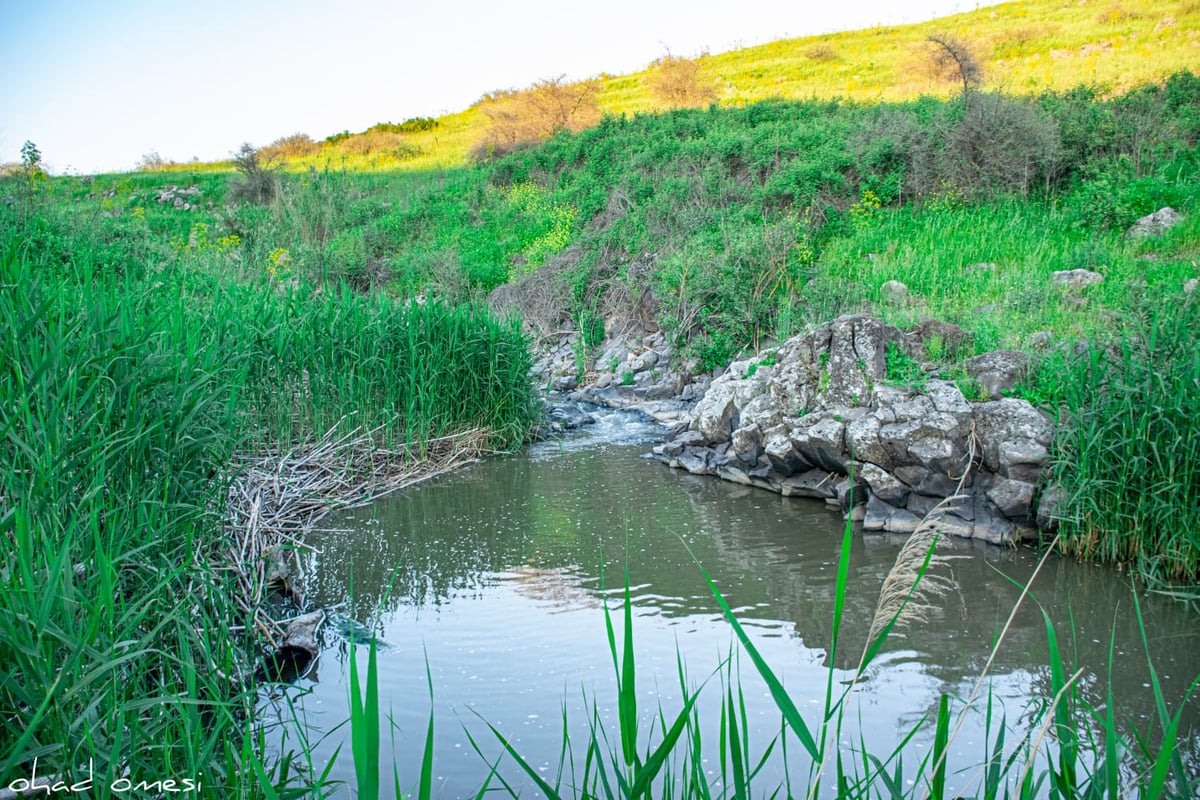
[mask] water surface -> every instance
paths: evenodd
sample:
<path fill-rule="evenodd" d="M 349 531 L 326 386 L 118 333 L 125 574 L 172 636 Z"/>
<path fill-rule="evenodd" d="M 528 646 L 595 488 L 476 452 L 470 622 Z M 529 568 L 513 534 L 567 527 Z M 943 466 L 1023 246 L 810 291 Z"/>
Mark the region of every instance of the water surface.
<path fill-rule="evenodd" d="M 562 747 L 564 722 L 581 749 L 592 707 L 602 720 L 615 720 L 615 683 L 602 606 L 608 601 L 621 637 L 619 605 L 627 568 L 633 599 L 639 701 L 647 727 L 661 706 L 670 717 L 680 708 L 679 662 L 693 688 L 712 676 L 724 658 L 740 662 L 753 751 L 761 753 L 780 729 L 779 713 L 731 635 L 696 562 L 712 576 L 812 726 L 819 725 L 827 678 L 834 591 L 844 523 L 821 504 L 676 471 L 642 458 L 656 429 L 625 415 L 605 412 L 602 422 L 558 443 L 543 443 L 520 455 L 491 459 L 337 518 L 309 541 L 318 551 L 309 564 L 309 601 L 339 615 L 325 630 L 326 648 L 295 702 L 309 726 L 315 749 L 318 767 L 342 744 L 333 777 L 353 782 L 348 729 L 333 729 L 348 716 L 348 643 L 336 630 L 362 624 L 379 636 L 380 704 L 392 715 L 394 741 L 384 732 L 383 784 L 390 787 L 393 762 L 406 788 L 415 785 L 431 706 L 427 676 L 432 679 L 435 726 L 435 796 L 473 797 L 490 769 L 468 740 L 468 731 L 491 760 L 501 749 L 483 721 L 493 724 L 553 782 Z M 894 637 L 858 689 L 841 744 L 885 755 L 925 715 L 935 710 L 940 693 L 968 696 L 1040 554 L 1028 549 L 1008 550 L 970 542 L 952 542 L 946 550 L 956 587 L 929 618 Z M 1113 569 L 1052 559 L 1033 585 L 1034 596 L 1056 622 L 1065 660 L 1086 669 L 1080 683 L 1094 706 L 1105 703 L 1112 642 L 1112 687 L 1119 715 L 1145 729 L 1154 713 L 1149 673 L 1135 618 L 1129 578 Z M 1018 730 L 1049 691 L 1046 630 L 1036 603 L 1028 600 L 1009 631 L 990 673 L 994 700 Z M 860 533 L 852 542 L 847 606 L 834 678 L 845 680 L 858 662 L 882 582 L 902 543 L 900 538 Z M 1200 634 L 1186 609 L 1156 597 L 1140 597 L 1154 660 L 1168 698 L 1179 699 L 1200 669 Z M 700 703 L 714 785 L 721 771 L 715 755 L 721 688 L 713 677 Z M 985 754 L 981 715 L 971 715 L 954 748 L 958 764 L 979 764 Z M 765 794 L 788 777 L 775 757 L 755 784 Z M 510 761 L 501 771 L 518 788 L 530 785 Z M 913 765 L 930 742 L 922 733 L 909 750 Z M 1194 699 L 1184 713 L 1185 726 L 1199 717 Z M 963 774 L 950 783 L 970 789 L 974 774 Z M 793 757 L 795 776 L 802 780 L 808 768 Z"/>

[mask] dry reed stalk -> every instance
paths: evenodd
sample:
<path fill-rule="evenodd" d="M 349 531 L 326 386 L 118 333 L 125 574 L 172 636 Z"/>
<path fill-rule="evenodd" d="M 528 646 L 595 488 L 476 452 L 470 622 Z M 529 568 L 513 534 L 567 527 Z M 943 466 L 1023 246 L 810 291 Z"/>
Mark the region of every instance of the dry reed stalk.
<path fill-rule="evenodd" d="M 964 496 L 956 494 L 943 500 L 925 516 L 898 553 L 895 563 L 885 578 L 867 639 L 868 647 L 891 621 L 895 620 L 893 627 L 902 627 L 915 622 L 924 622 L 935 608 L 932 601 L 939 599 L 957 588 L 957 584 L 952 577 L 933 572 L 934 568 L 949 562 L 951 558 L 933 553 L 940 536 L 940 523 L 945 514 Z"/>
<path fill-rule="evenodd" d="M 298 550 L 309 549 L 303 538 L 333 509 L 363 506 L 387 494 L 472 463 L 485 453 L 490 436 L 486 430 L 474 429 L 426 441 L 419 451 L 412 448 L 384 448 L 377 443 L 381 429 L 365 430 L 359 428 L 336 436 L 337 425 L 315 442 L 284 452 L 268 452 L 241 458 L 241 470 L 226 494 L 225 525 L 230 540 L 215 569 L 235 574 L 238 590 L 237 605 L 252 618 L 254 626 L 274 645 L 284 634 L 283 626 L 264 611 L 262 604 L 270 585 L 281 580 L 286 586 L 302 579 Z M 284 560 L 285 549 L 291 549 L 295 571 L 290 575 Z"/>
<path fill-rule="evenodd" d="M 940 538 L 942 519 L 963 498 L 962 490 L 975 464 L 977 436 L 973 428 L 968 437 L 969 448 L 966 463 L 953 494 L 940 502 L 926 514 L 899 552 L 893 566 L 885 578 L 856 676 L 860 676 L 871 645 L 890 623 L 894 628 L 926 620 L 935 607 L 932 602 L 959 588 L 953 578 L 933 571 L 935 567 L 947 564 L 951 558 L 933 553 Z"/>

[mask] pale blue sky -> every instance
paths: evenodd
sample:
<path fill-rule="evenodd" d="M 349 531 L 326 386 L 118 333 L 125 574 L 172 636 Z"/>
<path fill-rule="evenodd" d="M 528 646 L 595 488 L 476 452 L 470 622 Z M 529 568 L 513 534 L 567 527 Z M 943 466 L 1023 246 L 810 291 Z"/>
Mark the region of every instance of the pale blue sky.
<path fill-rule="evenodd" d="M 718 52 L 790 36 L 922 20 L 992 4 L 996 0 L 839 0 L 831 2 L 609 0 L 591 4 L 554 0 L 500 3 L 474 0 L 347 0 L 337 3 L 308 0 L 108 0 L 0 0 L 0 163 L 16 161 L 23 141 L 34 140 L 53 171 L 86 172 L 129 169 L 151 149 L 172 160 L 225 158 L 245 140 L 259 146 L 296 131 L 320 138 L 344 129 L 360 131 L 375 123 L 462 110 L 490 90 L 526 86 L 539 79 L 565 74 L 571 79 L 637 70 L 664 53 Z"/>

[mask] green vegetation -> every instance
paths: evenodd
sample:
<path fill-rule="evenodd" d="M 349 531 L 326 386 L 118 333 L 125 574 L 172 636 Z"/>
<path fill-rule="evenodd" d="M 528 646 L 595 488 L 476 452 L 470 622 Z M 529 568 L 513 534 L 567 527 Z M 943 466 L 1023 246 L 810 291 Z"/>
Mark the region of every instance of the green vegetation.
<path fill-rule="evenodd" d="M 605 75 L 575 84 L 550 80 L 565 97 L 588 96 L 591 108 L 584 117 L 593 121 L 600 115 L 634 115 L 713 103 L 732 109 L 763 101 L 832 99 L 859 104 L 905 102 L 924 96 L 947 98 L 962 90 L 961 74 L 939 64 L 939 48 L 930 37 L 963 43 L 980 69 L 979 88 L 1024 96 L 1088 85 L 1098 87 L 1102 96 L 1120 94 L 1193 65 L 1200 36 L 1200 6 L 1191 0 L 1120 0 L 1099 4 L 1066 4 L 1053 0 L 1021 0 L 923 23 L 781 40 L 726 52 L 689 58 L 668 54 L 648 64 L 644 71 L 626 75 Z M 511 89 L 488 93 L 469 109 L 433 120 L 418 117 L 398 124 L 380 123 L 358 134 L 346 130 L 317 143 L 303 133 L 282 137 L 264 148 L 270 157 L 286 160 L 290 169 L 429 170 L 463 166 L 473 151 L 485 153 L 499 98 L 528 103 L 537 87 L 522 91 Z M 552 122 L 517 140 L 536 141 L 562 127 L 577 130 L 578 124 L 557 125 Z M 195 165 L 162 163 L 160 158 L 145 162 L 146 167 L 191 171 Z"/>
<path fill-rule="evenodd" d="M 1063 512 L 1065 548 L 1082 556 L 1133 563 L 1154 580 L 1200 578 L 1197 302 L 1183 285 L 1200 276 L 1200 77 L 1177 70 L 1194 56 L 1200 4 L 1127 0 L 1101 8 L 1036 0 L 909 27 L 792 41 L 692 60 L 659 60 L 645 74 L 495 93 L 459 115 L 386 124 L 316 142 L 301 133 L 237 153 L 230 165 L 170 166 L 140 175 L 49 179 L 32 142 L 3 180 L 0 208 L 0 533 L 5 543 L 0 691 L 4 730 L 0 776 L 67 773 L 94 757 L 97 782 L 179 775 L 249 796 L 264 778 L 286 790 L 296 779 L 289 758 L 264 766 L 263 733 L 252 725 L 255 689 L 241 677 L 256 655 L 253 622 L 232 601 L 234 578 L 211 567 L 223 541 L 221 512 L 239 455 L 304 445 L 327 431 L 369 430 L 384 444 L 414 447 L 448 432 L 484 427 L 496 448 L 520 444 L 534 425 L 526 341 L 516 320 L 498 321 L 478 303 L 489 291 L 539 286 L 513 304 L 542 332 L 578 328 L 582 373 L 609 317 L 649 313 L 670 335 L 692 371 L 708 370 L 843 312 L 869 310 L 901 326 L 932 318 L 961 325 L 970 342 L 938 357 L 950 378 L 961 358 L 1000 347 L 1049 349 L 1022 393 L 1064 417 L 1053 477 L 1070 490 Z M 1070 717 L 1054 716 L 1061 759 L 1043 777 L 1062 792 L 1086 782 L 1115 793 L 1116 740 L 1109 717 L 1100 771 L 1086 779 L 1071 760 Z M 637 796 L 664 763 L 625 730 L 607 776 Z M 1139 744 L 1124 749 L 1146 770 L 1145 794 L 1187 780 L 1174 761 Z M 722 738 L 737 787 L 748 779 L 731 675 Z M 1136 241 L 1123 233 L 1133 219 L 1169 204 L 1186 219 L 1168 234 Z M 827 728 L 841 708 L 829 691 L 819 739 L 779 703 L 814 764 L 828 763 Z M 843 787 L 900 783 L 889 761 L 843 764 L 834 764 Z M 698 747 L 699 731 L 686 710 L 661 732 L 666 749 Z M 1076 267 L 1102 272 L 1104 282 L 1077 289 L 1052 286 L 1051 273 Z M 967 46 L 947 76 L 929 36 Z M 895 380 L 917 382 L 919 366 L 892 357 Z M 905 283 L 908 299 L 888 302 L 879 290 L 890 279 Z M 1021 796 L 1040 785 L 1029 770 L 1011 788 Z M 620 668 L 629 687 L 633 657 L 627 640 Z M 941 705 L 937 741 L 945 748 L 948 704 Z M 937 792 L 939 767 L 928 761 L 923 773 Z M 1008 782 L 1017 759 L 988 777 Z M 1060 663 L 1055 685 L 1071 692 Z"/>
<path fill-rule="evenodd" d="M 267 758 L 264 732 L 253 721 L 258 694 L 251 676 L 261 645 L 253 619 L 235 601 L 240 589 L 236 572 L 219 567 L 231 543 L 222 521 L 227 493 L 242 457 L 307 445 L 326 432 L 371 431 L 379 443 L 420 453 L 430 438 L 465 429 L 486 428 L 493 448 L 522 443 L 535 422 L 526 343 L 516 323 L 499 323 L 478 307 L 412 302 L 352 290 L 310 223 L 354 211 L 327 175 L 281 179 L 273 203 L 217 210 L 226 179 L 206 179 L 193 193 L 161 186 L 161 177 L 39 182 L 0 211 L 0 508 L 0 584 L 5 612 L 0 621 L 0 783 L 29 777 L 36 757 L 38 774 L 82 777 L 91 759 L 97 788 L 118 781 L 194 780 L 205 786 L 204 796 L 259 796 L 264 777 L 282 788 L 311 778 L 294 774 L 291 757 Z M 300 266 L 330 275 L 329 282 L 310 281 Z"/>

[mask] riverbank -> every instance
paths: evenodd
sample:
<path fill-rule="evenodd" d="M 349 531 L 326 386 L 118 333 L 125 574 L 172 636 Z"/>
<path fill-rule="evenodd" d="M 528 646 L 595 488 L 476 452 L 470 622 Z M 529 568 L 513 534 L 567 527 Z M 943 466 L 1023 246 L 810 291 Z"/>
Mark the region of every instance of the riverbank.
<path fill-rule="evenodd" d="M 951 324 L 928 320 L 906 331 L 869 315 L 846 316 L 707 374 L 695 375 L 682 371 L 662 333 L 643 330 L 614 336 L 582 354 L 577 333 L 546 349 L 534 367 L 544 384 L 576 400 L 639 410 L 671 426 L 667 442 L 654 448 L 654 456 L 670 466 L 783 494 L 819 498 L 861 524 L 864 530 L 911 533 L 926 514 L 948 496 L 960 495 L 942 524 L 947 534 L 999 544 L 1043 540 L 1060 531 L 1066 553 L 1133 566 L 1158 586 L 1165 579 L 1196 581 L 1200 552 L 1173 498 L 1162 507 L 1133 488 L 1169 478 L 1185 498 L 1194 490 L 1191 455 L 1197 444 L 1186 434 L 1197 400 L 1188 346 L 1199 317 L 1196 298 L 1187 293 L 1177 306 L 1152 310 L 1150 328 L 1128 324 L 1120 340 L 1046 344 L 1041 353 L 998 351 L 967 357 L 970 332 Z M 1108 454 L 1115 462 L 1079 468 L 1080 447 Z M 1149 434 L 1151 453 L 1140 452 L 1146 439 L 1128 437 L 1131 426 Z M 1122 474 L 1121 488 L 1113 489 L 1112 473 Z M 580 377 L 578 362 L 596 365 Z"/>

